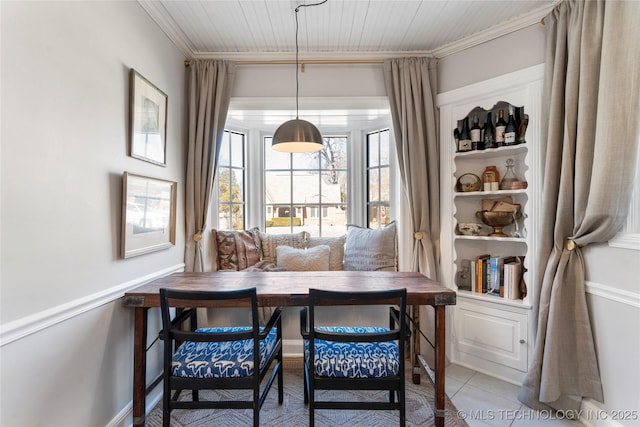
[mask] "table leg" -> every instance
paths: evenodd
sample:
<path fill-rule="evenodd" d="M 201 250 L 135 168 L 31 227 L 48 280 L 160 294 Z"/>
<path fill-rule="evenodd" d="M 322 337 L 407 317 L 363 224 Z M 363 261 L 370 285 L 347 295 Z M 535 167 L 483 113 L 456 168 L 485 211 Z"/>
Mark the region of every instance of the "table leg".
<path fill-rule="evenodd" d="M 413 342 L 411 354 L 412 380 L 414 384 L 420 384 L 420 379 L 421 367 L 419 363 L 420 347 L 420 322 L 419 318 L 420 314 L 420 306 L 414 305 L 412 308 L 412 340 Z"/>
<path fill-rule="evenodd" d="M 144 426 L 145 422 L 146 400 L 146 351 L 147 329 L 147 320 L 148 308 L 144 307 L 136 307 L 134 310 L 134 354 L 133 377 L 133 427 Z"/>
<path fill-rule="evenodd" d="M 435 309 L 435 385 L 435 403 L 436 407 L 435 416 L 435 423 L 436 427 L 444 427 L 445 419 L 445 374 L 446 352 L 446 306 L 442 305 L 438 305 L 434 307 Z"/>

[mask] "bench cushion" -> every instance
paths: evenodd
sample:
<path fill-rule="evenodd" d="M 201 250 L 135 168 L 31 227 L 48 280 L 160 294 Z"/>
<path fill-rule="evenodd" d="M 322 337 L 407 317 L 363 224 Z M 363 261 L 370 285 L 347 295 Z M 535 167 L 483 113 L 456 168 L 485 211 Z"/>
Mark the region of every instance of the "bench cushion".
<path fill-rule="evenodd" d="M 254 369 L 253 340 L 249 340 L 218 342 L 185 342 L 179 346 L 173 357 L 172 364 L 172 375 L 181 377 L 204 378 L 219 378 L 242 377 L 253 375 Z M 266 338 L 260 341 L 260 363 L 262 369 L 266 364 L 269 356 L 275 348 L 277 341 L 277 328 L 273 328 L 269 333 Z M 204 332 L 223 332 L 247 330 L 251 327 L 217 327 L 215 328 L 198 328 L 197 331 Z"/>
<path fill-rule="evenodd" d="M 337 342 L 315 339 L 314 371 L 316 375 L 325 377 L 346 378 L 377 378 L 398 375 L 400 365 L 398 345 L 395 341 L 370 343 L 358 342 Z M 388 328 L 380 327 L 324 326 L 315 329 L 326 331 L 356 333 L 388 332 Z M 309 363 L 309 340 L 305 340 L 304 345 L 306 362 Z"/>

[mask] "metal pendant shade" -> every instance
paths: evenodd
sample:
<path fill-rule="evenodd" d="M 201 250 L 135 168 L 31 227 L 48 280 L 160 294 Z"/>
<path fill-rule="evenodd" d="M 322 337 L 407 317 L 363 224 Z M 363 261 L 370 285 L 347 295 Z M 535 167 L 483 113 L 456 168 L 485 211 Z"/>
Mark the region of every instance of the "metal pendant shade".
<path fill-rule="evenodd" d="M 327 0 L 318 3 L 298 5 L 295 10 L 296 24 L 296 118 L 288 121 L 280 125 L 275 132 L 272 139 L 272 148 L 277 151 L 295 153 L 313 152 L 322 150 L 323 146 L 323 140 L 320 131 L 312 123 L 298 118 L 299 88 L 299 62 L 298 57 L 299 53 L 298 44 L 298 12 L 301 7 L 305 7 L 316 6 L 325 3 Z"/>
<path fill-rule="evenodd" d="M 288 121 L 279 126 L 273 135 L 272 144 L 272 148 L 278 151 L 294 153 L 311 152 L 322 150 L 323 144 L 323 140 L 320 131 L 311 123 L 305 120 L 296 118 Z"/>

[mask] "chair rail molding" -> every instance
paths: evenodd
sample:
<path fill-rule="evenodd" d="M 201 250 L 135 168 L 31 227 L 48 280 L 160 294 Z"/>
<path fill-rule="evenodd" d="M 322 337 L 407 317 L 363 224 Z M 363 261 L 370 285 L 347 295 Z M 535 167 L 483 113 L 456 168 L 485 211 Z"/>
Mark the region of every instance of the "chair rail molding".
<path fill-rule="evenodd" d="M 126 291 L 161 277 L 177 272 L 184 271 L 184 264 L 182 263 L 131 280 L 104 290 L 24 317 L 7 323 L 0 326 L 0 347 L 45 329 L 89 311 L 100 306 L 110 303 L 122 297 Z"/>

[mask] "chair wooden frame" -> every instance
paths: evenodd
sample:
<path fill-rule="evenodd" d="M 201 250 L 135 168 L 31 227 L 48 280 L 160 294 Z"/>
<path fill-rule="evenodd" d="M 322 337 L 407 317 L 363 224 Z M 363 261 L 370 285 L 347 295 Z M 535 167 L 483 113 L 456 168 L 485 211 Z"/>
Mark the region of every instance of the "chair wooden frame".
<path fill-rule="evenodd" d="M 259 412 L 276 377 L 278 381 L 278 400 L 281 405 L 283 401 L 282 333 L 281 308 L 276 309 L 261 332 L 260 332 L 256 288 L 228 291 L 180 291 L 163 288 L 159 290 L 163 329 L 160 334 L 164 344 L 164 359 L 163 427 L 169 427 L 171 409 L 253 409 L 253 427 L 259 427 Z M 243 377 L 219 378 L 205 378 L 183 377 L 171 375 L 172 359 L 175 351 L 182 342 L 221 342 L 253 340 L 254 369 L 251 375 Z M 204 306 L 202 301 L 221 301 L 223 305 L 238 307 L 251 307 L 251 326 L 247 330 L 232 332 L 197 332 L 196 308 Z M 252 400 L 200 401 L 198 390 L 241 389 L 252 390 Z M 260 341 L 265 339 L 275 326 L 277 328 L 275 348 L 268 356 L 268 361 L 260 369 Z M 182 401 L 177 400 L 182 390 L 192 390 L 192 401 Z M 260 386 L 275 360 L 276 363 L 261 394 Z M 176 307 L 176 314 L 172 319 L 170 307 Z M 171 396 L 172 391 L 176 392 Z"/>
<path fill-rule="evenodd" d="M 405 396 L 405 348 L 404 341 L 409 337 L 406 322 L 406 289 L 366 292 L 349 292 L 309 289 L 309 306 L 302 309 L 300 313 L 300 326 L 303 339 L 309 342 L 309 357 L 304 356 L 304 401 L 309 404 L 310 427 L 314 427 L 314 414 L 316 409 L 353 409 L 376 410 L 399 410 L 399 425 L 403 427 L 406 423 Z M 315 339 L 339 342 L 361 342 L 370 343 L 392 341 L 398 341 L 399 370 L 397 375 L 377 378 L 340 378 L 320 376 L 314 371 Z M 318 330 L 316 322 L 316 307 L 322 305 L 374 305 L 391 305 L 389 313 L 389 331 L 359 334 Z M 316 390 L 389 390 L 389 402 L 376 401 L 366 402 L 338 401 L 316 401 Z"/>

